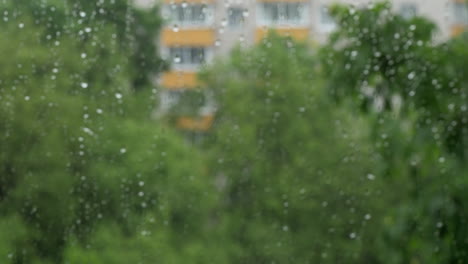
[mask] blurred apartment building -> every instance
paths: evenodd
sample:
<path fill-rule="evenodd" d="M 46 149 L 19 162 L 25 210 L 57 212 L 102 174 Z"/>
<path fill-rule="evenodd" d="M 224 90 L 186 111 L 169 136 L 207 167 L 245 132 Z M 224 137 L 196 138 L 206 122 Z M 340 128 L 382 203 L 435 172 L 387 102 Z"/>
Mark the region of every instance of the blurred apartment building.
<path fill-rule="evenodd" d="M 159 85 L 165 89 L 160 94 L 160 105 L 159 114 L 164 114 L 174 107 L 180 107 L 182 95 L 199 86 L 197 79 L 197 72 L 202 65 L 212 62 L 214 57 L 225 55 L 236 45 L 251 45 L 260 41 L 267 33 L 269 29 L 273 29 L 282 35 L 287 35 L 299 40 L 320 44 L 324 42 L 326 38 L 335 28 L 335 24 L 328 13 L 328 6 L 334 3 L 344 3 L 351 4 L 357 7 L 368 4 L 373 1 L 365 0 L 134 0 L 139 7 L 148 7 L 155 4 L 160 4 L 162 15 L 166 22 L 158 40 L 161 55 L 171 63 L 171 69 L 158 77 Z M 436 38 L 442 40 L 461 33 L 468 25 L 468 12 L 466 0 L 392 0 L 394 11 L 406 17 L 417 15 L 425 16 L 433 21 L 438 25 L 439 31 Z M 212 123 L 216 106 L 208 94 L 204 94 L 204 105 L 200 107 L 194 115 L 179 116 L 175 122 L 180 129 L 197 132 L 202 132 L 208 130 Z"/>

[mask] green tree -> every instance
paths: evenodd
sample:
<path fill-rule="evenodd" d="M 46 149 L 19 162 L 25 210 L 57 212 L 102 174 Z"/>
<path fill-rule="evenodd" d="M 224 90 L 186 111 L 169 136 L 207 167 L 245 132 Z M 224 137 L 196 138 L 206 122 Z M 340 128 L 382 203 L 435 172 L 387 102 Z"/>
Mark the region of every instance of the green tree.
<path fill-rule="evenodd" d="M 461 237 L 467 235 L 465 227 L 467 196 L 460 191 L 467 186 L 465 163 L 467 123 L 464 116 L 466 105 L 466 53 L 462 47 L 467 45 L 465 37 L 438 44 L 433 41 L 436 28 L 432 23 L 421 17 L 406 19 L 392 13 L 391 5 L 387 1 L 359 9 L 347 6 L 337 6 L 331 9 L 339 29 L 330 37 L 329 42 L 321 51 L 322 71 L 328 82 L 328 91 L 336 101 L 351 101 L 362 109 L 362 113 L 373 120 L 373 138 L 386 162 L 385 177 L 389 185 L 407 186 L 400 190 L 401 202 L 390 212 L 388 224 L 381 235 L 382 247 L 380 253 L 382 263 L 463 263 L 467 261 L 466 244 Z"/>
<path fill-rule="evenodd" d="M 198 158 L 195 150 L 170 131 L 148 120 L 153 98 L 143 92 L 135 97 L 133 65 L 128 54 L 114 36 L 118 36 L 118 29 L 110 23 L 99 24 L 99 20 L 89 21 L 93 34 L 89 37 L 80 37 L 79 30 L 48 37 L 55 22 L 43 26 L 29 11 L 27 2 L 4 11 L 10 16 L 0 26 L 5 41 L 0 41 L 0 53 L 9 55 L 9 59 L 0 61 L 0 147 L 0 263 L 61 263 L 81 261 L 95 254 L 89 261 L 111 261 L 104 251 L 87 246 L 107 244 L 115 251 L 122 251 L 119 242 L 128 241 L 127 245 L 136 247 L 149 214 L 157 224 L 152 235 L 145 233 L 144 242 L 153 247 L 167 242 L 166 247 L 172 251 L 158 257 L 161 262 L 168 262 L 178 247 L 188 251 L 185 257 L 194 256 L 203 257 L 198 250 L 202 247 L 204 235 L 210 230 L 206 216 L 214 200 L 202 159 Z M 118 255 L 120 263 L 132 263 L 139 253 L 142 257 L 145 252 L 137 250 L 130 253 Z M 53 5 L 38 9 L 48 12 Z M 143 113 L 134 114 L 135 109 L 144 110 Z M 175 263 L 182 262 L 182 257 Z"/>
<path fill-rule="evenodd" d="M 220 108 L 212 136 L 207 144 L 211 158 L 212 172 L 217 178 L 218 186 L 224 195 L 224 200 L 218 214 L 220 228 L 226 232 L 226 243 L 229 247 L 230 263 L 372 263 L 375 255 L 367 246 L 374 242 L 373 233 L 380 222 L 387 195 L 380 183 L 381 160 L 367 140 L 368 128 L 365 121 L 352 114 L 351 108 L 339 107 L 327 98 L 323 88 L 323 82 L 314 71 L 315 61 L 304 44 L 296 43 L 290 39 L 272 35 L 259 45 L 249 50 L 236 50 L 227 62 L 219 62 L 202 75 L 204 82 L 216 93 Z"/>

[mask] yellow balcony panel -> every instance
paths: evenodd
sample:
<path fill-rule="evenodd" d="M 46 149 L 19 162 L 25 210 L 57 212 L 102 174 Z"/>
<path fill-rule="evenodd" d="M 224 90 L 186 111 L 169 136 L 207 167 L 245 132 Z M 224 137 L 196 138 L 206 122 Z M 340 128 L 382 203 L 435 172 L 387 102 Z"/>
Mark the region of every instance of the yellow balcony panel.
<path fill-rule="evenodd" d="M 162 74 L 161 83 L 161 84 L 164 88 L 171 89 L 189 89 L 197 87 L 199 84 L 195 72 L 194 72 L 169 71 L 171 72 L 166 72 Z"/>
<path fill-rule="evenodd" d="M 458 36 L 459 35 L 464 32 L 468 28 L 467 25 L 459 24 L 455 25 L 453 25 L 451 29 L 451 33 L 452 37 Z"/>
<path fill-rule="evenodd" d="M 185 46 L 210 46 L 214 44 L 215 40 L 215 34 L 214 30 L 210 29 L 181 29 L 175 33 L 171 28 L 167 28 L 162 31 L 161 40 L 163 45 L 168 46 L 178 46 L 176 45 Z"/>
<path fill-rule="evenodd" d="M 256 32 L 255 33 L 255 39 L 257 43 L 267 36 L 269 30 L 273 30 L 277 33 L 282 36 L 289 36 L 296 40 L 301 41 L 306 41 L 309 36 L 309 29 L 307 28 L 273 28 L 275 29 L 269 28 L 257 28 Z"/>
<path fill-rule="evenodd" d="M 212 125 L 214 120 L 214 116 L 212 115 L 207 115 L 200 118 L 180 117 L 177 121 L 177 125 L 176 123 L 177 128 L 184 130 L 193 131 L 206 131 L 210 129 Z"/>

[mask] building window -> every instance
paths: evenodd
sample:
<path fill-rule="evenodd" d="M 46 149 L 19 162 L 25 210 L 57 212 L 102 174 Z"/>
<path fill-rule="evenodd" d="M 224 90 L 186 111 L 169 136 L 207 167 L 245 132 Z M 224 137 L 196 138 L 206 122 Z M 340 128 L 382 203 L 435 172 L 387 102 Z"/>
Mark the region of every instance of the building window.
<path fill-rule="evenodd" d="M 400 6 L 400 10 L 399 13 L 402 17 L 406 19 L 410 19 L 417 15 L 417 7 L 415 4 L 411 3 L 404 3 Z"/>
<path fill-rule="evenodd" d="M 228 9 L 228 25 L 233 28 L 241 26 L 244 20 L 243 14 L 244 10 L 243 8 L 237 7 L 232 7 Z"/>
<path fill-rule="evenodd" d="M 460 2 L 458 3 L 454 3 L 454 22 L 455 24 L 459 24 L 468 25 L 468 5 L 465 3 Z"/>
<path fill-rule="evenodd" d="M 209 7 L 203 4 L 191 4 L 184 3 L 180 4 L 174 4 L 170 5 L 170 18 L 171 22 L 180 25 L 203 25 L 207 24 L 210 16 Z"/>
<path fill-rule="evenodd" d="M 329 10 L 327 6 L 324 5 L 320 7 L 320 12 L 319 17 L 320 21 L 319 26 L 322 31 L 331 31 L 335 29 L 336 28 L 336 24 L 332 16 L 330 15 Z"/>
<path fill-rule="evenodd" d="M 170 47 L 170 57 L 172 62 L 174 66 L 178 67 L 179 66 L 197 66 L 205 63 L 206 57 L 206 49 L 203 47 Z"/>
<path fill-rule="evenodd" d="M 305 21 L 305 4 L 296 2 L 274 2 L 270 3 L 260 3 L 261 12 L 262 24 L 268 25 L 289 24 L 303 24 Z"/>

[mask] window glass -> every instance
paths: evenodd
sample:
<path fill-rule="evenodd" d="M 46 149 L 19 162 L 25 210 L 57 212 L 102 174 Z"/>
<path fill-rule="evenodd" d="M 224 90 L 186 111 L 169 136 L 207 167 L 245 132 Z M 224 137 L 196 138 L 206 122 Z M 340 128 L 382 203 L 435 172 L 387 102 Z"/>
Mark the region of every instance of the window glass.
<path fill-rule="evenodd" d="M 454 3 L 454 22 L 458 24 L 468 24 L 468 5 L 465 3 Z"/>
<path fill-rule="evenodd" d="M 304 22 L 305 18 L 305 6 L 303 3 L 289 2 L 274 2 L 270 3 L 264 3 L 260 5 L 261 8 L 262 20 L 268 24 L 295 24 Z"/>
<path fill-rule="evenodd" d="M 199 65 L 204 63 L 205 61 L 205 48 L 201 47 L 171 47 L 170 50 L 170 58 L 172 59 L 172 63 L 176 64 L 185 65 Z"/>
<path fill-rule="evenodd" d="M 238 27 L 242 25 L 244 19 L 243 15 L 244 9 L 239 7 L 232 7 L 228 9 L 228 25 L 231 27 Z"/>
<path fill-rule="evenodd" d="M 409 19 L 417 15 L 417 7 L 415 4 L 411 3 L 403 3 L 400 8 L 400 10 L 399 12 L 401 16 L 407 19 Z"/>
<path fill-rule="evenodd" d="M 207 23 L 208 11 L 208 7 L 203 4 L 191 4 L 183 3 L 181 4 L 174 4 L 170 6 L 170 10 L 171 10 L 170 14 L 171 22 L 183 25 L 198 25 Z"/>

